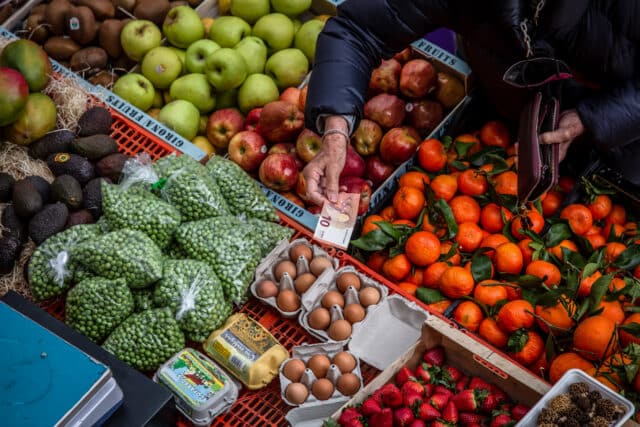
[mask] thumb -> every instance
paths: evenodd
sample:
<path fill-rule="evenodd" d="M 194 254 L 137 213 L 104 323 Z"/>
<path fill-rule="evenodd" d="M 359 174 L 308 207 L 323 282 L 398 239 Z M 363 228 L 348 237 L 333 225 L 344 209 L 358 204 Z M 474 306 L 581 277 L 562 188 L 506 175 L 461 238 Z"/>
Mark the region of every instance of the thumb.
<path fill-rule="evenodd" d="M 327 166 L 326 173 L 326 192 L 328 200 L 333 203 L 337 202 L 338 198 L 339 188 L 339 179 L 340 171 L 334 163 L 332 163 Z"/>

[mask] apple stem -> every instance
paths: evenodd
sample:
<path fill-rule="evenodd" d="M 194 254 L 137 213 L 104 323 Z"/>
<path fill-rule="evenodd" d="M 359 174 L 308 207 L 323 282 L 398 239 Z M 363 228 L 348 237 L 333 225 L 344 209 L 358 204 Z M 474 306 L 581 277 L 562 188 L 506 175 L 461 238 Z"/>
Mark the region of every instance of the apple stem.
<path fill-rule="evenodd" d="M 126 15 L 130 18 L 135 20 L 137 17 L 122 7 L 120 6 L 118 6 L 117 9 Z"/>

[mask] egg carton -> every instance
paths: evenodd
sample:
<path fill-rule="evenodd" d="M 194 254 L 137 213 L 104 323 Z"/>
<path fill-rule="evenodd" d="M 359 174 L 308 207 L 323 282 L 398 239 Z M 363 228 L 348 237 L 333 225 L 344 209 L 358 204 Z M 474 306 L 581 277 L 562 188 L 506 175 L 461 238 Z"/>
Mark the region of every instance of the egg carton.
<path fill-rule="evenodd" d="M 298 310 L 290 312 L 285 312 L 278 307 L 276 297 L 263 298 L 258 295 L 257 290 L 258 284 L 264 280 L 270 280 L 277 284 L 280 291 L 287 289 L 295 291 L 294 281 L 288 273 L 284 274 L 279 283 L 275 279 L 273 271 L 274 267 L 280 262 L 286 260 L 290 260 L 289 253 L 290 248 L 299 244 L 303 244 L 311 249 L 314 257 L 324 256 L 331 260 L 334 268 L 325 270 L 314 282 L 305 294 L 309 292 L 319 281 L 326 280 L 333 275 L 339 264 L 337 259 L 331 257 L 327 252 L 317 245 L 313 245 L 306 239 L 302 238 L 290 242 L 287 240 L 281 240 L 278 244 L 263 260 L 256 269 L 254 282 L 250 285 L 250 290 L 253 296 L 264 303 L 273 307 L 285 318 L 295 318 L 302 310 L 302 304 Z M 310 272 L 309 263 L 303 257 L 295 262 L 298 275 Z"/>
<path fill-rule="evenodd" d="M 306 401 L 301 404 L 295 404 L 289 401 L 286 397 L 286 387 L 293 382 L 284 375 L 284 368 L 289 361 L 295 359 L 300 359 L 306 364 L 314 355 L 323 354 L 332 360 L 335 355 L 343 351 L 347 351 L 341 343 L 335 342 L 326 342 L 328 343 L 306 344 L 298 346 L 292 348 L 292 357 L 283 362 L 281 366 L 279 375 L 281 388 L 281 396 L 284 402 L 290 406 L 302 408 L 330 405 L 336 402 L 348 400 L 350 397 L 344 395 L 337 390 L 336 384 L 337 380 L 341 373 L 339 369 L 336 365 L 330 365 L 326 378 L 330 379 L 334 385 L 334 392 L 330 398 L 326 400 L 319 400 L 311 393 L 311 387 L 316 378 L 312 371 L 308 368 L 304 371 L 301 381 L 309 390 L 309 394 Z M 360 382 L 359 387 L 359 391 L 363 386 L 363 381 L 359 358 L 349 351 L 356 361 L 356 367 L 351 372 L 357 376 Z"/>
<path fill-rule="evenodd" d="M 335 271 L 330 277 L 320 279 L 302 296 L 302 309 L 299 315 L 299 324 L 313 336 L 322 341 L 331 342 L 336 342 L 345 344 L 350 340 L 357 325 L 365 321 L 371 312 L 379 305 L 384 303 L 388 295 L 388 288 L 358 271 L 352 266 L 346 266 Z M 352 324 L 352 333 L 350 337 L 344 340 L 337 341 L 330 338 L 327 331 L 312 328 L 309 324 L 308 317 L 315 308 L 320 307 L 323 296 L 328 292 L 334 290 L 339 291 L 336 281 L 340 274 L 348 272 L 355 273 L 359 278 L 361 282 L 361 289 L 368 287 L 375 287 L 380 293 L 380 299 L 377 304 L 368 306 L 365 310 L 365 316 L 363 320 Z M 358 292 L 350 287 L 344 292 L 345 302 L 345 307 L 350 303 L 359 302 Z M 343 310 L 338 306 L 333 306 L 330 310 L 332 322 L 338 319 L 344 319 Z"/>

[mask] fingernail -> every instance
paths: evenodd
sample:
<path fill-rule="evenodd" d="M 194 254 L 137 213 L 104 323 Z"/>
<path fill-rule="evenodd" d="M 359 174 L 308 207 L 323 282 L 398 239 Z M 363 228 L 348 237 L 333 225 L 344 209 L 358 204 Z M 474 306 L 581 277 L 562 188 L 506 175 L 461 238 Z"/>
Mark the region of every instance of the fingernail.
<path fill-rule="evenodd" d="M 337 195 L 332 193 L 333 194 L 329 194 L 328 197 L 329 201 L 333 203 L 337 202 Z"/>

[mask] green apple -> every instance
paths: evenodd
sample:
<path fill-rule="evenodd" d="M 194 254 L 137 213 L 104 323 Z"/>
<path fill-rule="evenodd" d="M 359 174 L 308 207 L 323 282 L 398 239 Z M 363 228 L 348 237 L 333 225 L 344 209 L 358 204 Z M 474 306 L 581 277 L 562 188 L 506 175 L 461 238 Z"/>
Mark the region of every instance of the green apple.
<path fill-rule="evenodd" d="M 218 92 L 216 96 L 216 105 L 217 109 L 234 108 L 238 105 L 237 101 L 238 93 L 238 89 L 234 88 L 226 91 Z"/>
<path fill-rule="evenodd" d="M 178 56 L 182 64 L 182 68 L 181 75 L 183 75 L 187 73 L 186 62 L 186 52 L 184 49 L 180 49 L 175 47 L 170 47 Z"/>
<path fill-rule="evenodd" d="M 164 105 L 165 105 L 173 101 L 172 97 L 170 95 L 170 91 L 168 90 L 164 90 L 163 92 L 162 90 L 162 95 L 164 103 Z"/>
<path fill-rule="evenodd" d="M 210 55 L 206 60 L 205 69 L 205 73 L 209 82 L 218 91 L 223 91 L 239 87 L 245 79 L 247 73 L 245 61 L 242 57 L 236 50 L 228 48 L 221 48 Z"/>
<path fill-rule="evenodd" d="M 200 115 L 199 111 L 194 105 L 187 101 L 183 100 L 174 100 L 162 108 L 158 116 L 158 121 L 164 124 L 168 127 L 176 132 L 187 140 L 192 140 L 198 133 L 200 122 Z"/>
<path fill-rule="evenodd" d="M 220 16 L 222 17 L 216 18 L 209 31 L 209 38 L 220 45 L 222 47 L 231 48 L 237 44 L 241 39 L 251 34 L 251 27 L 247 22 L 240 18 L 235 16 Z"/>
<path fill-rule="evenodd" d="M 271 4 L 273 8 L 276 12 L 282 13 L 289 16 L 296 16 L 308 10 L 311 6 L 312 0 L 271 0 Z"/>
<path fill-rule="evenodd" d="M 294 47 L 301 50 L 306 56 L 310 63 L 313 64 L 315 59 L 316 44 L 319 34 L 323 30 L 325 23 L 320 20 L 313 19 L 304 23 L 300 29 L 297 32 L 294 39 Z"/>
<path fill-rule="evenodd" d="M 209 39 L 203 39 L 195 42 L 186 49 L 186 67 L 188 72 L 193 73 L 203 73 L 205 68 L 205 61 L 208 56 L 220 48 L 218 44 Z"/>
<path fill-rule="evenodd" d="M 135 61 L 141 61 L 145 54 L 155 47 L 160 46 L 162 35 L 160 29 L 153 22 L 146 20 L 132 20 L 123 27 L 120 34 L 120 40 L 123 50 L 128 57 Z"/>
<path fill-rule="evenodd" d="M 253 74 L 248 76 L 238 91 L 238 104 L 241 111 L 245 114 L 254 108 L 261 107 L 279 98 L 279 91 L 273 79 L 264 74 Z"/>
<path fill-rule="evenodd" d="M 273 13 L 264 16 L 257 21 L 252 30 L 252 35 L 259 37 L 266 43 L 270 53 L 290 47 L 293 41 L 295 33 L 294 24 L 286 15 L 279 13 Z"/>
<path fill-rule="evenodd" d="M 164 34 L 171 45 L 180 48 L 186 49 L 194 42 L 201 39 L 205 36 L 203 24 L 201 18 L 195 10 L 188 6 L 177 6 L 168 12 L 163 23 L 162 29 Z"/>
<path fill-rule="evenodd" d="M 182 62 L 177 54 L 172 48 L 160 46 L 154 48 L 147 53 L 142 60 L 141 69 L 143 75 L 158 89 L 163 89 L 168 88 L 173 81 L 182 74 Z"/>
<path fill-rule="evenodd" d="M 290 48 L 275 52 L 267 61 L 265 68 L 265 72 L 268 76 L 272 77 L 280 89 L 284 89 L 288 87 L 296 87 L 300 85 L 309 71 L 309 62 L 306 56 L 300 49 Z"/>
<path fill-rule="evenodd" d="M 294 27 L 294 33 L 297 34 L 297 33 L 301 27 L 302 26 L 302 22 L 298 19 L 294 19 L 292 20 Z"/>
<path fill-rule="evenodd" d="M 254 36 L 249 36 L 242 39 L 234 48 L 243 58 L 247 67 L 247 73 L 248 75 L 256 73 L 263 73 L 267 58 L 267 48 L 262 39 Z"/>
<path fill-rule="evenodd" d="M 216 98 L 215 93 L 204 74 L 192 73 L 178 78 L 170 85 L 170 95 L 172 99 L 176 100 L 180 99 L 188 101 L 198 108 L 201 114 L 208 113 L 214 109 L 216 102 Z"/>
<path fill-rule="evenodd" d="M 270 4 L 269 0 L 232 0 L 230 7 L 231 15 L 239 17 L 243 19 L 250 24 L 254 23 L 261 17 L 269 13 L 270 11 Z"/>
<path fill-rule="evenodd" d="M 155 93 L 152 105 L 152 108 L 160 108 L 165 105 L 163 95 L 161 91 L 156 91 L 154 90 Z"/>
<path fill-rule="evenodd" d="M 119 78 L 112 87 L 112 92 L 131 104 L 144 111 L 150 110 L 154 102 L 156 92 L 151 82 L 144 76 L 138 73 L 128 73 Z"/>

